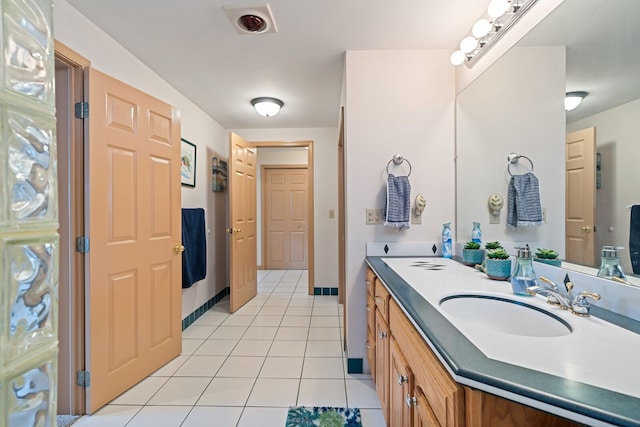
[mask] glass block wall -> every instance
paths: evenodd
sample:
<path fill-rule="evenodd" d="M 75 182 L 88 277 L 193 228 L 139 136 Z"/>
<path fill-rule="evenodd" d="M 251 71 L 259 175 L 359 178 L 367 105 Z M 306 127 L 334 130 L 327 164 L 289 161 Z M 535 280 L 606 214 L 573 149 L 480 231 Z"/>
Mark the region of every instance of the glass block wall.
<path fill-rule="evenodd" d="M 58 317 L 58 235 L 55 121 L 53 19 L 53 0 L 0 0 L 0 44 L 2 51 L 0 58 L 0 427 L 56 426 L 57 321 Z"/>

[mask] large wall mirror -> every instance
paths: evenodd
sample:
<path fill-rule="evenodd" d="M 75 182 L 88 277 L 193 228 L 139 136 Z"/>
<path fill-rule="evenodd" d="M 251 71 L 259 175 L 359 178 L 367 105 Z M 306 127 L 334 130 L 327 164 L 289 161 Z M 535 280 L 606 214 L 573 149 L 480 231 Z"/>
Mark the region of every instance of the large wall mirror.
<path fill-rule="evenodd" d="M 457 156 L 456 170 L 457 186 L 456 232 L 458 241 L 469 240 L 473 221 L 481 221 L 486 240 L 524 242 L 557 249 L 563 259 L 571 259 L 572 245 L 586 249 L 586 255 L 573 263 L 596 268 L 600 265 L 600 251 L 603 245 L 618 245 L 624 272 L 632 273 L 629 250 L 630 206 L 640 203 L 640 76 L 640 57 L 637 53 L 640 40 L 640 0 L 566 0 L 460 94 L 456 106 Z M 506 229 L 506 213 L 504 208 L 497 224 L 491 224 L 486 202 L 491 193 L 501 194 L 506 202 L 510 174 L 528 172 L 532 166 L 540 185 L 540 195 L 546 222 L 544 226 L 510 230 Z M 593 190 L 595 202 L 584 202 L 582 190 L 569 189 L 565 193 L 566 135 L 576 131 L 594 127 L 595 137 Z M 595 213 L 593 224 L 583 224 L 585 236 L 566 242 L 565 203 L 568 199 Z M 577 110 L 564 111 L 564 92 L 585 91 L 589 93 Z M 531 164 L 522 160 L 508 169 L 507 157 L 512 152 L 531 158 Z M 593 242 L 590 248 L 580 239 L 588 235 Z"/>

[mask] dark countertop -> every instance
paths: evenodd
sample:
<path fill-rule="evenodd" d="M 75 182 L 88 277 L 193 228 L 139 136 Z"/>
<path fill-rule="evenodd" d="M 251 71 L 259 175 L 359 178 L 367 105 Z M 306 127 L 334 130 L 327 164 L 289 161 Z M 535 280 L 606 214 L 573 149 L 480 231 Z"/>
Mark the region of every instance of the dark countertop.
<path fill-rule="evenodd" d="M 435 351 L 453 378 L 460 383 L 514 400 L 578 422 L 590 425 L 640 426 L 640 399 L 613 391 L 488 358 L 434 307 L 380 258 L 369 256 L 366 261 L 407 314 L 430 347 Z M 596 316 L 638 333 L 640 323 L 601 309 L 591 313 Z M 616 361 L 602 360 L 603 366 Z M 640 369 L 635 365 L 630 369 Z M 554 355 L 549 355 L 551 362 Z"/>

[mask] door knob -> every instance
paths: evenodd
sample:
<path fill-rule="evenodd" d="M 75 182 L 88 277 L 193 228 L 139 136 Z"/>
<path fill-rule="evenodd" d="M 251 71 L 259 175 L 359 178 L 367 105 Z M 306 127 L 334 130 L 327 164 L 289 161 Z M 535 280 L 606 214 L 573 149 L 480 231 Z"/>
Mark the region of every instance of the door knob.
<path fill-rule="evenodd" d="M 582 229 L 580 230 L 585 231 L 591 231 L 591 227 L 587 226 L 585 226 L 580 228 Z"/>
<path fill-rule="evenodd" d="M 177 254 L 178 253 L 184 252 L 185 248 L 183 245 L 179 244 L 174 246 L 174 250 Z"/>
<path fill-rule="evenodd" d="M 241 232 L 241 229 L 237 228 L 227 228 L 226 231 L 229 234 L 237 233 Z"/>

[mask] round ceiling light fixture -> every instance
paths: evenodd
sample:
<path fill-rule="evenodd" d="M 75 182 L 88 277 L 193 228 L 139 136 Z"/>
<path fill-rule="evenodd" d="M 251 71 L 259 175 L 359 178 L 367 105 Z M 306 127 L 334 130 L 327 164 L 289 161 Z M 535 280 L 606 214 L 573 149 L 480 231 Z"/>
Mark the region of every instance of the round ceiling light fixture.
<path fill-rule="evenodd" d="M 565 111 L 571 111 L 577 108 L 581 104 L 583 100 L 589 93 L 582 91 L 575 91 L 571 92 L 567 92 L 565 96 Z"/>
<path fill-rule="evenodd" d="M 255 109 L 257 113 L 265 117 L 270 117 L 276 115 L 284 105 L 283 101 L 276 98 L 270 97 L 259 97 L 251 100 L 251 104 Z"/>

